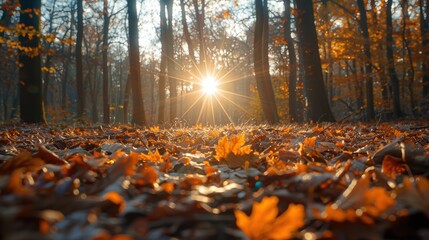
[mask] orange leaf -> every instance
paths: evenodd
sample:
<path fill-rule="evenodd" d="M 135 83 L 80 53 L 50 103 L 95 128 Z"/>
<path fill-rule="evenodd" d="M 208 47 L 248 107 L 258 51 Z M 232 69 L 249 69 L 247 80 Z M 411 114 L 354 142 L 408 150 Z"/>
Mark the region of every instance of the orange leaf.
<path fill-rule="evenodd" d="M 260 203 L 254 203 L 253 206 L 251 215 L 247 216 L 244 212 L 237 210 L 235 212 L 237 226 L 243 231 L 245 235 L 251 239 L 288 239 L 292 237 L 293 232 L 304 225 L 305 214 L 303 205 L 299 205 L 291 204 L 287 210 L 278 217 L 278 207 L 277 209 L 278 199 L 275 195 L 271 197 L 264 197 Z"/>
<path fill-rule="evenodd" d="M 9 180 L 7 184 L 7 190 L 11 192 L 18 195 L 26 195 L 31 193 L 30 189 L 25 186 L 24 186 L 22 181 L 23 179 L 22 174 L 23 176 L 24 169 L 20 168 L 22 169 L 17 169 L 13 171 L 9 178 Z"/>
<path fill-rule="evenodd" d="M 406 172 L 406 164 L 401 160 L 403 159 L 398 158 L 388 155 L 386 155 L 383 160 L 382 165 L 382 172 L 383 172 L 387 175 L 392 178 L 394 178 L 398 175 L 402 174 L 402 173 Z"/>
<path fill-rule="evenodd" d="M 38 170 L 39 168 L 45 164 L 45 162 L 39 158 L 36 158 L 32 157 L 31 153 L 27 152 L 22 152 L 24 153 L 21 153 L 16 156 L 9 159 L 4 163 L 0 166 L 0 175 L 5 174 L 9 174 L 13 172 L 15 170 L 21 168 L 25 169 L 26 171 L 30 171 L 34 172 Z"/>
<path fill-rule="evenodd" d="M 143 160 L 152 161 L 150 162 L 160 163 L 164 162 L 164 160 L 162 156 L 159 152 L 158 149 L 155 149 L 155 152 L 153 152 L 149 151 L 148 154 L 140 153 L 142 154 L 140 154 Z"/>
<path fill-rule="evenodd" d="M 252 160 L 251 155 L 252 151 L 250 145 L 244 146 L 245 142 L 245 134 L 240 134 L 242 135 L 231 136 L 229 140 L 227 136 L 224 136 L 220 141 L 219 139 L 218 144 L 216 147 L 216 153 L 215 157 L 217 160 L 226 164 L 230 167 L 235 168 L 239 167 L 243 167 L 246 161 Z"/>
<path fill-rule="evenodd" d="M 163 183 L 160 185 L 163 190 L 169 193 L 172 193 L 174 191 L 175 185 L 173 182 L 165 182 L 167 183 Z"/>
<path fill-rule="evenodd" d="M 122 213 L 125 209 L 126 205 L 124 198 L 119 194 L 116 192 L 109 192 L 104 195 L 104 198 L 114 204 L 117 208 L 117 209 L 116 213 L 118 214 Z M 116 208 L 115 209 L 116 211 Z"/>

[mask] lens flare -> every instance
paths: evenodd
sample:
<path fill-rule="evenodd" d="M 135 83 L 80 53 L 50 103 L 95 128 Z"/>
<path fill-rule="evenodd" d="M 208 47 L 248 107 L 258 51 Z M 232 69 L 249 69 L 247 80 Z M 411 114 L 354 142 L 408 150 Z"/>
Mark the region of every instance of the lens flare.
<path fill-rule="evenodd" d="M 219 85 L 215 78 L 211 76 L 208 76 L 202 80 L 201 85 L 201 89 L 204 94 L 209 95 L 213 95 L 217 93 L 219 89 L 218 90 L 218 85 Z"/>

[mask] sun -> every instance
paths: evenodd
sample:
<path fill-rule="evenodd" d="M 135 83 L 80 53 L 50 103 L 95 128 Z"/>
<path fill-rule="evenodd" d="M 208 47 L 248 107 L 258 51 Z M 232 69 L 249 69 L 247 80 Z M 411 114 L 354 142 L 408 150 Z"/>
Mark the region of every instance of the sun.
<path fill-rule="evenodd" d="M 213 95 L 217 93 L 219 89 L 218 86 L 219 85 L 216 79 L 212 76 L 206 76 L 201 82 L 201 89 L 204 94 L 209 95 Z"/>

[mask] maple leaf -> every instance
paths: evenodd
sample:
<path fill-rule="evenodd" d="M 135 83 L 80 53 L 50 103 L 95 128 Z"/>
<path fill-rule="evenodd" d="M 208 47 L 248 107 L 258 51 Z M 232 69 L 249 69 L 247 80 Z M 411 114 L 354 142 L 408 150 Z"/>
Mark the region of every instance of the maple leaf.
<path fill-rule="evenodd" d="M 148 154 L 141 153 L 140 156 L 141 156 L 143 160 L 152 161 L 150 162 L 160 163 L 164 162 L 164 160 L 162 156 L 159 152 L 158 149 L 155 149 L 155 152 L 149 151 Z"/>
<path fill-rule="evenodd" d="M 290 204 L 288 208 L 285 212 L 278 216 L 278 210 L 277 206 L 279 199 L 275 196 L 270 197 L 264 197 L 260 203 L 254 203 L 253 206 L 251 215 L 247 216 L 244 212 L 237 210 L 235 212 L 237 226 L 243 231 L 245 235 L 251 239 L 290 239 L 295 231 L 304 225 L 305 212 L 304 211 L 304 206 L 299 204 Z"/>
<path fill-rule="evenodd" d="M 227 135 L 218 141 L 218 145 L 216 147 L 216 152 L 215 159 L 226 164 L 230 167 L 234 168 L 239 167 L 243 167 L 246 162 L 251 160 L 251 152 L 252 154 L 251 146 L 249 145 L 244 146 L 245 142 L 245 134 L 240 134 L 242 135 L 231 136 L 229 141 Z"/>

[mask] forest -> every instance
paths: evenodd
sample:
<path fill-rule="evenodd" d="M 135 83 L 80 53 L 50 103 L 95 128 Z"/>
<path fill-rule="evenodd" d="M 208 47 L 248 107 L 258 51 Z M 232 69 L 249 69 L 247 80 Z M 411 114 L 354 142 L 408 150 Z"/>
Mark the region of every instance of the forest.
<path fill-rule="evenodd" d="M 429 0 L 83 0 L 0 0 L 0 152 L 0 239 L 72 240 L 193 239 L 238 239 L 265 240 L 277 239 L 330 240 L 429 239 Z"/>
<path fill-rule="evenodd" d="M 1 101 L 0 121 L 47 122 L 69 122 L 80 120 L 105 123 L 172 124 L 192 125 L 197 123 L 212 125 L 247 123 L 311 122 L 342 120 L 363 121 L 427 117 L 429 84 L 428 62 L 428 1 L 375 1 L 282 1 L 166 1 L 72 1 L 56 0 L 28 2 L 4 0 L 1 5 L 0 40 L 2 55 L 0 81 Z M 212 79 L 212 88 L 217 88 L 216 94 L 203 92 L 205 79 Z"/>

